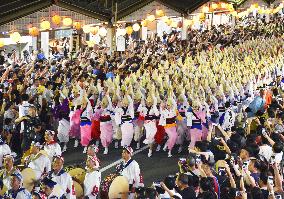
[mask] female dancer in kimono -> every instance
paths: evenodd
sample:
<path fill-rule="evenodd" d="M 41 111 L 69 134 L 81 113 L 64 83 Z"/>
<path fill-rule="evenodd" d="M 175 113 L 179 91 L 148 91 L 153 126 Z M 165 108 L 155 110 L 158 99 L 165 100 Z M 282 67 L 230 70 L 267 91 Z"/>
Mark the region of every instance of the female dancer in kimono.
<path fill-rule="evenodd" d="M 152 155 L 153 145 L 155 141 L 155 136 L 157 132 L 156 119 L 159 114 L 159 112 L 157 108 L 157 99 L 152 93 L 150 96 L 150 93 L 146 101 L 146 105 L 140 104 L 143 106 L 140 106 L 139 110 L 140 114 L 144 119 L 144 124 L 146 135 L 146 139 L 142 142 L 150 146 L 149 147 L 148 157 L 151 157 Z"/>
<path fill-rule="evenodd" d="M 115 110 L 115 120 L 117 125 L 120 125 L 122 135 L 121 146 L 130 146 L 131 142 L 133 138 L 134 132 L 134 128 L 132 123 L 134 116 L 134 111 L 133 102 L 132 98 L 128 95 L 126 95 L 123 100 L 121 107 L 118 103 L 118 107 Z"/>
<path fill-rule="evenodd" d="M 81 144 L 84 148 L 83 154 L 84 153 L 86 153 L 87 149 L 87 147 L 91 139 L 91 124 L 92 108 L 90 103 L 87 97 L 85 96 L 83 96 L 82 101 L 82 105 L 80 109 L 79 108 L 80 114 L 80 124 L 81 140 Z"/>
<path fill-rule="evenodd" d="M 163 126 L 164 126 L 166 134 L 167 134 L 169 138 L 168 139 L 166 144 L 165 145 L 164 149 L 165 151 L 168 147 L 168 157 L 172 157 L 172 153 L 171 152 L 176 142 L 178 134 L 177 133 L 176 122 L 176 118 L 177 114 L 176 113 L 177 107 L 175 102 L 173 98 L 171 97 L 170 96 L 168 100 L 165 108 L 163 104 L 162 103 L 161 108 L 160 119 L 159 124 Z"/>
<path fill-rule="evenodd" d="M 206 118 L 206 112 L 201 110 L 203 109 L 202 108 L 200 102 L 197 100 L 196 99 L 193 103 L 192 110 L 188 110 L 186 113 L 187 122 L 187 126 L 190 127 L 190 133 L 191 141 L 189 147 L 189 148 L 194 149 L 196 141 L 201 141 L 203 133 L 202 132 L 202 126 L 206 121 L 205 116 Z"/>
<path fill-rule="evenodd" d="M 187 110 L 189 105 L 186 96 L 183 94 L 181 94 L 178 98 L 177 108 L 178 112 L 177 123 L 177 130 L 178 136 L 176 145 L 177 143 L 179 146 L 178 153 L 180 153 L 182 152 L 182 148 L 183 146 L 184 140 L 187 135 L 188 130 L 186 122 L 186 116 L 185 114 Z"/>
<path fill-rule="evenodd" d="M 102 99 L 101 106 L 101 111 L 99 119 L 100 123 L 100 129 L 101 133 L 100 136 L 101 142 L 104 148 L 105 148 L 104 153 L 104 154 L 108 154 L 108 148 L 112 141 L 113 135 L 113 129 L 111 116 L 112 112 L 112 105 L 111 98 L 107 95 Z"/>
<path fill-rule="evenodd" d="M 70 112 L 69 116 L 70 120 L 70 137 L 75 139 L 74 148 L 78 147 L 80 136 L 80 112 L 79 110 L 81 106 L 80 103 L 80 96 L 77 89 L 74 87 L 72 91 L 73 95 L 73 99 L 69 99 L 69 102 L 72 102 L 69 104 L 70 108 Z"/>
<path fill-rule="evenodd" d="M 140 114 L 140 110 L 144 100 L 144 98 L 141 92 L 137 91 L 134 97 L 134 117 L 133 121 L 134 127 L 134 141 L 137 143 L 136 148 L 136 149 L 140 149 L 140 142 L 143 135 L 143 119 L 141 119 Z"/>
<path fill-rule="evenodd" d="M 99 146 L 99 142 L 101 133 L 100 128 L 100 117 L 102 110 L 101 105 L 98 98 L 94 97 L 91 99 L 89 99 L 92 105 L 93 111 L 92 119 L 91 132 L 91 138 L 94 142 L 95 141 L 97 147 Z"/>

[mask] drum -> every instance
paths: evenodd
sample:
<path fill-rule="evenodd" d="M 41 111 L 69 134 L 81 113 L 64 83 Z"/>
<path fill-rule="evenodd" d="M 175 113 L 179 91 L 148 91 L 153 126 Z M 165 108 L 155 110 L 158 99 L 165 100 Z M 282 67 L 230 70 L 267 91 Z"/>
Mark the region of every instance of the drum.
<path fill-rule="evenodd" d="M 118 175 L 119 174 L 114 173 L 112 174 L 110 174 L 107 176 L 106 177 L 101 183 L 100 190 L 101 198 L 107 199 L 109 198 L 108 195 L 109 189 L 113 181 Z"/>
<path fill-rule="evenodd" d="M 117 198 L 126 199 L 128 198 L 129 186 L 127 178 L 123 176 L 117 176 L 113 181 L 110 186 L 108 195 L 109 199 L 115 199 Z"/>
<path fill-rule="evenodd" d="M 4 196 L 5 192 L 9 190 L 8 189 L 6 185 L 4 183 L 2 190 L 0 192 L 0 196 Z"/>
<path fill-rule="evenodd" d="M 81 183 L 80 185 L 77 181 L 73 180 L 74 187 L 76 195 L 76 198 L 79 198 L 83 196 L 84 195 L 83 186 L 82 188 Z"/>
<path fill-rule="evenodd" d="M 69 171 L 68 172 L 71 177 L 72 177 L 75 190 L 76 196 L 76 198 L 79 198 L 83 196 L 84 195 L 83 186 L 86 173 L 86 171 L 82 168 L 74 168 Z"/>
<path fill-rule="evenodd" d="M 86 171 L 82 168 L 75 168 L 73 169 L 72 169 L 68 172 L 71 177 L 76 181 L 82 185 L 84 182 L 85 177 L 86 173 Z"/>
<path fill-rule="evenodd" d="M 23 187 L 26 188 L 30 193 L 33 190 L 35 182 L 36 182 L 36 175 L 33 169 L 29 168 L 24 168 L 26 169 L 23 169 L 21 173 L 23 177 Z"/>

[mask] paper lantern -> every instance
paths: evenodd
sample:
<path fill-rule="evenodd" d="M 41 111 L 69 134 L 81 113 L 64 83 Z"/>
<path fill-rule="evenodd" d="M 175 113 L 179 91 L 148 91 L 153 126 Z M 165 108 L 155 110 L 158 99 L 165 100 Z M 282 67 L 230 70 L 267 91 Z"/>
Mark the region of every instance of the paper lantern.
<path fill-rule="evenodd" d="M 122 36 L 126 35 L 126 29 L 122 28 L 118 28 L 117 30 L 117 34 L 118 36 Z"/>
<path fill-rule="evenodd" d="M 61 17 L 59 15 L 55 15 L 52 17 L 52 21 L 55 25 L 59 25 L 61 22 Z"/>
<path fill-rule="evenodd" d="M 227 7 L 227 4 L 224 2 L 221 3 L 221 8 L 224 9 L 228 8 Z"/>
<path fill-rule="evenodd" d="M 206 17 L 204 13 L 200 13 L 199 15 L 199 19 L 200 21 L 204 21 Z"/>
<path fill-rule="evenodd" d="M 231 4 L 227 4 L 227 9 L 230 11 L 234 11 L 234 6 Z"/>
<path fill-rule="evenodd" d="M 77 30 L 80 30 L 81 28 L 81 23 L 79 22 L 74 22 L 73 24 L 73 28 Z"/>
<path fill-rule="evenodd" d="M 168 17 L 167 16 L 163 16 L 161 19 L 162 21 L 166 23 L 168 19 Z"/>
<path fill-rule="evenodd" d="M 91 29 L 92 28 L 88 25 L 84 25 L 83 28 L 83 32 L 86 33 L 90 33 Z"/>
<path fill-rule="evenodd" d="M 19 32 L 15 32 L 11 34 L 10 37 L 13 42 L 17 43 L 21 40 L 21 36 Z"/>
<path fill-rule="evenodd" d="M 177 22 L 176 21 L 172 21 L 172 22 L 170 26 L 174 28 L 177 28 Z"/>
<path fill-rule="evenodd" d="M 234 11 L 230 14 L 232 14 L 232 16 L 236 17 L 238 14 L 236 11 Z"/>
<path fill-rule="evenodd" d="M 138 31 L 140 30 L 140 25 L 137 23 L 135 23 L 132 28 L 133 28 L 133 30 L 137 32 Z"/>
<path fill-rule="evenodd" d="M 29 30 L 29 34 L 34 37 L 38 36 L 39 35 L 39 31 L 37 27 L 31 27 Z"/>
<path fill-rule="evenodd" d="M 204 6 L 203 8 L 202 6 L 202 12 L 204 13 L 208 13 L 210 10 L 208 6 Z"/>
<path fill-rule="evenodd" d="M 102 28 L 99 28 L 98 32 L 100 36 L 105 37 L 107 35 L 107 31 L 105 27 L 100 27 Z"/>
<path fill-rule="evenodd" d="M 42 21 L 40 25 L 41 29 L 45 30 L 49 30 L 50 28 L 50 22 L 45 20 L 43 21 Z"/>
<path fill-rule="evenodd" d="M 187 27 L 193 24 L 193 21 L 191 20 L 185 20 L 185 22 L 184 22 Z"/>
<path fill-rule="evenodd" d="M 169 27 L 172 23 L 173 22 L 172 19 L 168 18 L 168 21 L 167 19 L 166 23 Z"/>
<path fill-rule="evenodd" d="M 148 21 L 153 22 L 155 20 L 155 16 L 153 15 L 148 15 L 147 18 Z"/>
<path fill-rule="evenodd" d="M 94 35 L 96 35 L 98 32 L 99 31 L 99 27 L 95 26 L 97 27 L 90 27 L 90 32 Z"/>
<path fill-rule="evenodd" d="M 182 24 L 183 25 L 181 21 L 180 20 L 177 24 L 178 29 L 179 28 L 182 28 Z"/>
<path fill-rule="evenodd" d="M 0 41 L 0 48 L 4 46 L 4 39 L 1 38 Z"/>
<path fill-rule="evenodd" d="M 218 4 L 216 3 L 212 3 L 212 9 L 214 10 L 218 8 Z"/>
<path fill-rule="evenodd" d="M 129 36 L 130 35 L 133 33 L 133 28 L 131 26 L 127 26 L 129 27 L 126 27 L 126 32 Z"/>
<path fill-rule="evenodd" d="M 68 18 L 64 18 L 63 21 L 63 25 L 66 26 L 71 26 L 73 21 L 72 20 L 70 17 L 66 17 Z"/>
<path fill-rule="evenodd" d="M 143 27 L 147 27 L 148 23 L 148 21 L 147 20 L 143 20 L 141 23 L 141 24 Z"/>
<path fill-rule="evenodd" d="M 160 9 L 158 9 L 156 10 L 156 14 L 159 18 L 160 17 L 164 16 L 164 11 Z"/>

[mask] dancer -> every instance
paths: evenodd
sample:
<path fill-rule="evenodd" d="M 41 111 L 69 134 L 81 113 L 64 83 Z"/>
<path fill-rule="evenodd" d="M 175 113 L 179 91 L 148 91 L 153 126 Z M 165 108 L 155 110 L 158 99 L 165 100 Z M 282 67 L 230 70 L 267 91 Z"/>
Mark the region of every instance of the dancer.
<path fill-rule="evenodd" d="M 84 148 L 83 153 L 86 153 L 87 149 L 87 147 L 91 139 L 91 122 L 92 108 L 90 103 L 87 97 L 84 95 L 82 99 L 82 106 L 80 110 L 80 124 L 81 140 L 81 144 Z"/>
<path fill-rule="evenodd" d="M 166 134 L 168 135 L 168 139 L 164 147 L 164 151 L 169 150 L 168 153 L 168 157 L 172 157 L 172 153 L 171 152 L 176 142 L 177 137 L 176 120 L 176 115 L 177 117 L 176 110 L 176 104 L 173 98 L 171 97 L 169 97 L 167 101 L 166 106 L 163 103 L 161 106 L 162 111 L 161 112 L 160 123 L 163 127 L 164 126 Z"/>
<path fill-rule="evenodd" d="M 159 114 L 159 112 L 157 108 L 157 99 L 151 92 L 148 97 L 146 101 L 146 106 L 141 107 L 139 111 L 140 111 L 140 115 L 144 118 L 144 125 L 146 133 L 146 139 L 142 142 L 150 146 L 149 147 L 148 157 L 150 157 L 152 156 L 153 146 L 155 139 L 156 131 L 157 133 L 156 119 Z"/>
<path fill-rule="evenodd" d="M 121 142 L 121 146 L 130 146 L 132 139 L 133 139 L 134 129 L 132 122 L 132 121 L 134 117 L 134 111 L 132 98 L 128 95 L 126 95 L 123 99 L 121 107 L 119 104 L 115 111 L 115 118 L 116 124 L 121 126 L 122 138 Z"/>
<path fill-rule="evenodd" d="M 100 132 L 101 132 L 100 136 L 101 142 L 104 148 L 104 154 L 108 154 L 108 148 L 112 141 L 113 135 L 113 130 L 111 118 L 112 105 L 110 97 L 107 94 L 103 99 L 101 103 L 102 112 L 101 113 L 99 118 L 100 122 Z"/>

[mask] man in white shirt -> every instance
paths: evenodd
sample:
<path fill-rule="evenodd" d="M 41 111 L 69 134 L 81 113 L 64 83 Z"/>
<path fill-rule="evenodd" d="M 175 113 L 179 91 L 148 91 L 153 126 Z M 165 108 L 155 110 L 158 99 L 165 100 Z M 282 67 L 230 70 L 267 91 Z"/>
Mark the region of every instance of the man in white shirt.
<path fill-rule="evenodd" d="M 64 162 L 64 158 L 61 156 L 55 156 L 53 160 L 52 166 L 52 170 L 50 171 L 48 176 L 51 179 L 59 185 L 65 194 L 66 198 L 69 199 L 76 199 L 75 189 L 74 186 L 72 178 L 68 173 L 64 171 L 63 166 Z"/>
<path fill-rule="evenodd" d="M 32 105 L 28 102 L 29 98 L 29 95 L 25 94 L 24 94 L 20 97 L 22 98 L 22 102 L 20 106 L 19 104 L 19 118 L 29 115 L 28 114 L 29 107 Z M 21 130 L 20 132 L 22 133 L 24 129 L 24 123 L 21 123 Z"/>
<path fill-rule="evenodd" d="M 11 189 L 6 192 L 4 196 L 4 198 L 19 199 L 32 199 L 32 197 L 30 193 L 26 189 L 22 187 L 23 179 L 22 175 L 19 173 L 14 173 L 10 176 L 12 176 L 11 183 Z"/>
<path fill-rule="evenodd" d="M 3 140 L 1 136 L 0 137 L 0 167 L 2 167 L 3 159 L 4 156 L 8 154 L 11 154 L 11 150 L 9 146 L 9 145 L 6 144 Z"/>
<path fill-rule="evenodd" d="M 129 185 L 129 189 L 131 193 L 130 192 L 129 198 L 133 198 L 134 196 L 134 192 L 135 188 L 144 186 L 143 179 L 141 174 L 139 165 L 135 160 L 131 159 L 131 157 L 133 153 L 133 149 L 130 147 L 125 147 L 122 152 L 122 159 L 124 160 L 123 163 L 122 170 L 121 174 L 125 177 L 127 178 Z"/>
<path fill-rule="evenodd" d="M 39 144 L 41 143 L 35 143 L 33 142 L 31 146 L 31 155 L 25 160 L 28 162 L 26 162 L 29 168 L 33 169 L 36 175 L 36 180 L 39 180 L 43 174 L 48 173 L 51 169 L 51 163 L 48 157 L 40 151 L 42 145 Z"/>

